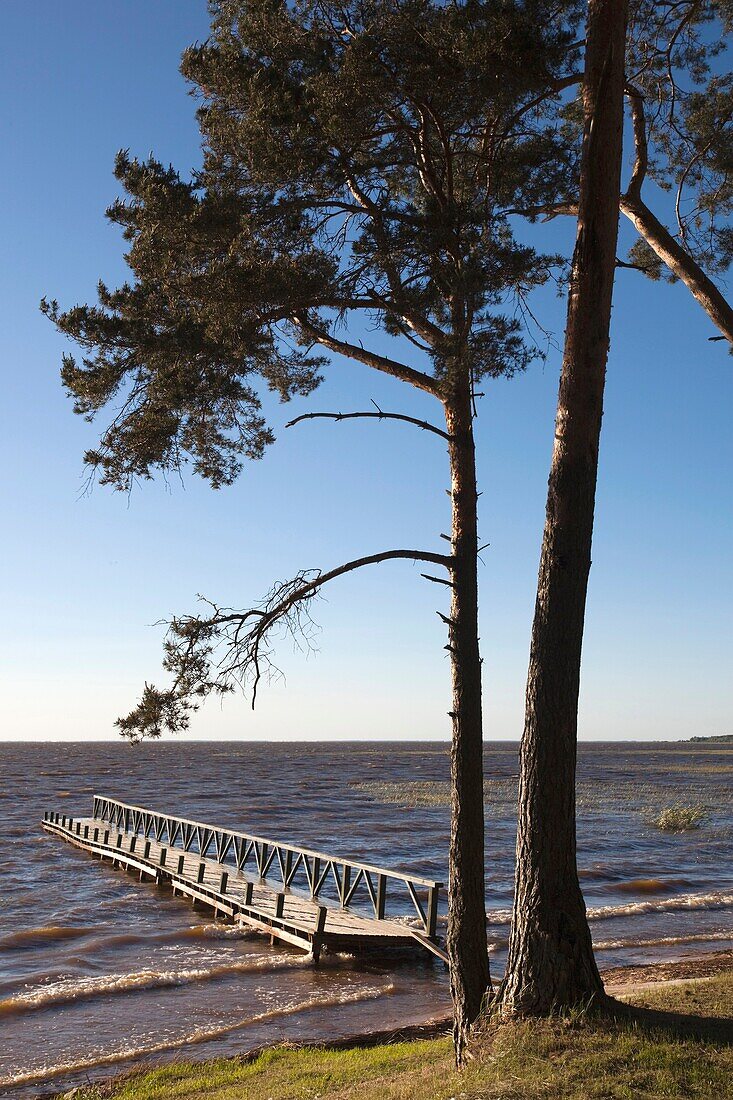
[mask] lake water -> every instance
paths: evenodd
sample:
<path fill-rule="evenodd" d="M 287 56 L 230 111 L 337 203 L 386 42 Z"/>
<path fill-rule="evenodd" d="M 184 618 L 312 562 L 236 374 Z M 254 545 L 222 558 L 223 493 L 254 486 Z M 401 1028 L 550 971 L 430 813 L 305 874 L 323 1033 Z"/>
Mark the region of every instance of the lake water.
<path fill-rule="evenodd" d="M 446 973 L 440 962 L 414 961 L 390 965 L 324 957 L 318 970 L 298 951 L 213 921 L 182 899 L 96 861 L 40 829 L 44 809 L 89 816 L 93 793 L 428 877 L 448 880 L 448 747 L 439 743 L 371 743 L 281 744 L 180 742 L 156 744 L 0 744 L 0 1078 L 0 1095 L 34 1097 L 128 1068 L 133 1060 L 204 1059 L 290 1038 L 309 1039 L 355 1033 L 437 1018 L 450 1009 Z M 733 745 L 593 743 L 580 746 L 578 800 L 579 863 L 599 964 L 604 967 L 704 954 L 733 942 Z M 493 972 L 500 973 L 506 949 L 513 868 L 517 744 L 489 743 L 485 750 L 487 913 Z M 685 803 L 705 806 L 703 826 L 682 835 L 660 832 L 652 820 L 664 807 Z"/>

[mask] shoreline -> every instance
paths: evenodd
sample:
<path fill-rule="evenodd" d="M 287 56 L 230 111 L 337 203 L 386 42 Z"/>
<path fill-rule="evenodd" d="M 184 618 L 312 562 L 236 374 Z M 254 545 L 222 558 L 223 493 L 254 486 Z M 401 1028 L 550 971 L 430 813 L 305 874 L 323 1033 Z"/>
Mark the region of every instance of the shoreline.
<path fill-rule="evenodd" d="M 609 995 L 625 997 L 635 992 L 661 988 L 691 982 L 704 982 L 718 975 L 733 971 L 733 948 L 700 956 L 643 965 L 635 964 L 600 971 Z M 278 1050 L 301 1051 L 324 1049 L 333 1050 L 369 1049 L 374 1047 L 450 1036 L 451 1016 L 443 1016 L 420 1023 L 344 1036 L 314 1040 L 267 1043 L 224 1057 L 225 1062 L 242 1065 L 254 1062 L 265 1053 Z M 177 1060 L 159 1059 L 131 1066 L 126 1070 L 97 1079 L 93 1084 L 100 1097 L 107 1096 L 135 1077 L 162 1067 L 188 1062 L 183 1051 Z M 76 1096 L 78 1085 L 66 1089 L 43 1092 L 37 1100 L 62 1100 Z M 223 1060 L 220 1055 L 217 1059 L 202 1059 L 197 1065 Z"/>

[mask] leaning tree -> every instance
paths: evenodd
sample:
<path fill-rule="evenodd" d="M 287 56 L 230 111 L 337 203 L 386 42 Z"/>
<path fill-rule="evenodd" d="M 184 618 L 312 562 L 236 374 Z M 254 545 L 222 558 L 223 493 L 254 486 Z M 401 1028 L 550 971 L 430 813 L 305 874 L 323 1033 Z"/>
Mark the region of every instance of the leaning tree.
<path fill-rule="evenodd" d="M 594 961 L 585 907 L 578 880 L 575 845 L 575 767 L 582 639 L 590 562 L 617 219 L 614 202 L 640 233 L 626 260 L 615 260 L 616 266 L 684 282 L 721 334 L 710 339 L 733 341 L 733 310 L 714 280 L 733 259 L 733 77 L 721 57 L 730 45 L 731 9 L 726 0 L 632 1 L 622 66 L 624 7 L 622 0 L 590 0 L 584 93 L 586 130 L 578 201 L 537 211 L 537 215 L 578 214 L 578 237 L 571 281 L 566 338 L 532 636 L 521 755 L 515 893 L 508 964 L 499 997 L 504 1010 L 519 1014 L 544 1014 L 578 1002 L 601 1001 L 603 987 Z M 619 195 L 620 125 L 625 93 L 633 151 L 630 175 Z M 670 195 L 669 211 L 677 227 L 668 230 L 663 213 L 651 209 L 648 186 L 655 183 Z"/>
<path fill-rule="evenodd" d="M 164 665 L 173 677 L 167 688 L 146 685 L 139 705 L 117 725 L 131 739 L 185 729 L 200 699 L 247 684 L 253 693 L 270 666 L 274 635 L 303 626 L 311 599 L 326 583 L 357 568 L 398 558 L 424 563 L 451 598 L 445 615 L 452 677 L 451 823 L 448 945 L 458 1061 L 490 983 L 485 931 L 481 683 L 478 631 L 477 492 L 473 426 L 477 386 L 525 368 L 532 356 L 517 318 L 528 293 L 548 278 L 558 258 L 542 254 L 514 238 L 512 213 L 571 201 L 577 142 L 557 118 L 558 96 L 576 80 L 576 10 L 528 0 L 443 5 L 435 0 L 350 0 L 346 3 L 222 0 L 211 4 L 211 38 L 185 52 L 181 70 L 198 93 L 204 162 L 189 180 L 152 159 L 142 162 L 120 153 L 115 171 L 128 196 L 107 211 L 112 222 L 123 227 L 133 279 L 114 291 L 100 284 L 98 303 L 62 311 L 54 301 L 43 305 L 53 322 L 84 349 L 81 361 L 66 356 L 61 374 L 79 412 L 90 420 L 114 401 L 118 409 L 86 460 L 104 483 L 119 489 L 187 462 L 216 488 L 235 481 L 244 458 L 259 458 L 274 439 L 259 402 L 263 383 L 283 399 L 313 393 L 324 370 L 337 373 L 344 357 L 430 395 L 444 421 L 440 425 L 401 411 L 388 416 L 429 431 L 447 447 L 452 527 L 445 550 L 393 549 L 371 553 L 327 571 L 305 570 L 271 590 L 262 603 L 239 610 L 209 604 L 205 613 L 175 617 L 166 636 Z M 364 316 L 389 339 L 371 348 L 352 333 Z M 385 416 L 379 411 L 354 411 L 353 416 Z"/>

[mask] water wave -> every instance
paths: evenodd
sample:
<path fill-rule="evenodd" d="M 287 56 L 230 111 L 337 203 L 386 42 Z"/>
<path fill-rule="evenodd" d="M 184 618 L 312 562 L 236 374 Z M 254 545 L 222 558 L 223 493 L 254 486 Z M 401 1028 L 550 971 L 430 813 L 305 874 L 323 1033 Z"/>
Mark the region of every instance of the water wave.
<path fill-rule="evenodd" d="M 70 1075 L 143 1058 L 192 1045 L 205 1043 L 226 1035 L 270 1020 L 292 1016 L 316 1008 L 327 1008 L 377 999 L 395 992 L 395 983 L 391 982 L 381 987 L 368 987 L 358 991 L 311 997 L 294 1005 L 273 1008 L 220 1027 L 200 1028 L 186 1035 L 152 1044 L 126 1047 L 107 1053 L 100 1052 L 89 1057 L 52 1066 L 45 1066 L 0 1077 L 0 1087 L 14 1087 L 36 1084 L 58 1077 Z"/>
<path fill-rule="evenodd" d="M 114 948 L 152 944 L 174 944 L 192 940 L 197 941 L 249 940 L 262 937 L 260 933 L 253 929 L 248 929 L 243 926 L 219 924 L 213 923 L 192 925 L 186 928 L 176 928 L 168 930 L 149 930 L 142 928 L 138 931 L 113 932 L 96 937 L 89 942 L 88 947 L 89 953 L 98 949 L 107 950 Z"/>
<path fill-rule="evenodd" d="M 622 916 L 633 915 L 656 912 L 663 912 L 703 910 L 716 910 L 733 906 L 733 892 L 716 892 L 683 894 L 672 897 L 645 900 L 616 905 L 589 907 L 587 911 L 590 920 L 600 920 Z"/>
<path fill-rule="evenodd" d="M 644 939 L 632 938 L 622 938 L 615 940 L 602 941 L 594 943 L 594 950 L 598 951 L 663 946 L 673 946 L 698 943 L 706 943 L 733 942 L 733 932 L 708 932 L 677 936 L 663 936 Z"/>
<path fill-rule="evenodd" d="M 691 884 L 689 879 L 680 878 L 674 879 L 640 878 L 609 884 L 608 890 L 616 890 L 622 893 L 641 894 L 673 893 L 681 887 L 687 887 Z"/>
<path fill-rule="evenodd" d="M 311 961 L 308 956 L 282 955 L 278 956 L 269 955 L 234 963 L 224 963 L 211 967 L 161 971 L 150 969 L 124 974 L 109 974 L 92 977 L 67 978 L 57 982 L 41 985 L 30 991 L 0 1000 L 0 1016 L 15 1015 L 64 1004 L 90 1000 L 105 996 L 157 989 L 163 989 L 216 980 L 236 974 L 276 971 L 305 965 Z"/>
<path fill-rule="evenodd" d="M 714 910 L 733 907 L 733 892 L 716 892 L 682 894 L 672 897 L 648 899 L 614 905 L 592 906 L 587 907 L 588 920 L 601 920 L 657 912 L 691 911 L 696 910 Z M 505 925 L 511 923 L 512 911 L 508 909 L 487 910 L 486 916 L 488 925 Z"/>
<path fill-rule="evenodd" d="M 7 949 L 32 948 L 58 942 L 84 937 L 95 930 L 93 926 L 69 926 L 50 925 L 21 930 L 6 935 L 0 938 L 0 950 Z"/>

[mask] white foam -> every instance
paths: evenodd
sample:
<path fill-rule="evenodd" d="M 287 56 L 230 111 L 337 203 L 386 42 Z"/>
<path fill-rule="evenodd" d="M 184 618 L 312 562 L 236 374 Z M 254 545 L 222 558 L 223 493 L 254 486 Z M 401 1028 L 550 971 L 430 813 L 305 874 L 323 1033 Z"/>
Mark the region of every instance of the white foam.
<path fill-rule="evenodd" d="M 588 920 L 601 920 L 648 913 L 659 912 L 703 910 L 712 910 L 733 907 L 733 892 L 692 893 L 653 899 L 647 898 L 638 901 L 621 903 L 617 905 L 591 906 L 587 908 Z M 511 909 L 488 910 L 486 916 L 488 925 L 505 925 L 511 923 L 512 913 Z"/>
<path fill-rule="evenodd" d="M 189 968 L 161 971 L 150 969 L 124 974 L 111 974 L 82 978 L 68 978 L 55 982 L 40 985 L 28 992 L 15 995 L 0 1001 L 0 1016 L 18 1014 L 57 1005 L 111 995 L 122 994 L 144 990 L 161 989 L 220 979 L 230 975 L 279 970 L 306 965 L 305 956 L 285 955 L 252 956 L 241 962 L 221 964 L 206 968 Z"/>
<path fill-rule="evenodd" d="M 138 1059 L 195 1044 L 203 1043 L 268 1020 L 291 1016 L 315 1008 L 333 1007 L 375 999 L 393 993 L 396 987 L 392 982 L 383 987 L 369 987 L 353 992 L 320 997 L 316 996 L 293 1005 L 270 1009 L 227 1025 L 205 1029 L 201 1028 L 179 1038 L 148 1045 L 122 1047 L 115 1051 L 53 1066 L 45 1066 L 11 1075 L 0 1077 L 0 1087 L 14 1087 L 39 1083 L 56 1077 L 68 1075 Z"/>

